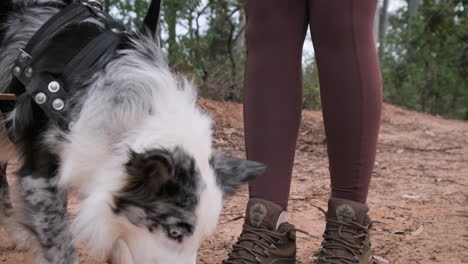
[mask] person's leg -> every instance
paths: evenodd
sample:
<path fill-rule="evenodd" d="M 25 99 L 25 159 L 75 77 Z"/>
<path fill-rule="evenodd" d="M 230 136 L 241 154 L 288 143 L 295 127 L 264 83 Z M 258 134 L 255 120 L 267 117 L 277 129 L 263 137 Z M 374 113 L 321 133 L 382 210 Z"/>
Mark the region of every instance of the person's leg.
<path fill-rule="evenodd" d="M 288 199 L 296 144 L 301 115 L 302 103 L 302 74 L 301 61 L 303 44 L 308 25 L 306 0 L 246 0 L 246 6 L 247 26 L 246 30 L 247 50 L 247 57 L 245 77 L 244 108 L 246 146 L 247 158 L 267 165 L 266 173 L 260 176 L 250 184 L 250 198 L 259 198 L 274 202 L 286 210 Z"/>
<path fill-rule="evenodd" d="M 247 207 L 245 221 L 242 232 L 227 259 L 222 262 L 228 264 L 255 263 L 272 263 L 285 264 L 296 263 L 295 228 L 285 221 L 284 212 L 287 206 L 296 143 L 301 114 L 302 90 L 302 70 L 301 66 L 302 48 L 308 24 L 307 13 L 307 0 L 247 0 L 246 5 L 247 27 L 246 26 L 247 56 L 245 77 L 244 106 L 246 149 L 248 159 L 264 163 L 267 167 L 266 173 L 260 176 L 250 184 L 250 197 Z"/>
<path fill-rule="evenodd" d="M 370 220 L 367 214 L 369 209 L 365 204 L 375 159 L 382 101 L 381 80 L 378 61 L 373 38 L 373 24 L 377 0 L 309 0 L 311 32 L 318 65 L 324 121 L 327 142 L 332 191 L 326 216 L 327 220 L 324 237 L 317 264 L 328 263 L 346 263 L 350 260 L 358 260 L 358 264 L 369 264 L 373 262 L 370 241 Z"/>
<path fill-rule="evenodd" d="M 346 199 L 365 204 L 375 159 L 377 139 L 379 130 L 382 100 L 381 79 L 378 60 L 373 37 L 373 25 L 377 0 L 310 0 L 310 20 L 312 36 L 318 67 L 321 91 L 321 97 L 327 141 L 331 180 L 332 197 Z"/>

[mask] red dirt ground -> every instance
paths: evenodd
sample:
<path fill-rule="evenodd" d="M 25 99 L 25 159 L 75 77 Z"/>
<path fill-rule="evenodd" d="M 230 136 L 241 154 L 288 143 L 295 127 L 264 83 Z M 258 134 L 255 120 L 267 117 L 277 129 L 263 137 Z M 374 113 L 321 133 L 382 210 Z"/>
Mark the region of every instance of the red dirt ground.
<path fill-rule="evenodd" d="M 375 255 L 386 259 L 390 263 L 415 264 L 445 263 L 450 264 L 468 263 L 468 122 L 448 120 L 424 114 L 412 112 L 390 105 L 384 105 L 383 117 L 376 164 L 368 201 L 370 208 L 370 215 L 374 221 L 373 240 Z M 324 226 L 324 216 L 316 207 L 326 208 L 326 203 L 329 193 L 328 166 L 321 113 L 314 111 L 304 111 L 297 151 L 289 211 L 290 221 L 298 227 L 318 237 L 322 234 Z M 220 263 L 236 240 L 242 225 L 242 216 L 247 199 L 247 191 L 245 187 L 241 192 L 225 202 L 224 213 L 221 217 L 217 234 L 205 242 L 199 253 L 198 262 L 210 264 Z M 242 158 L 244 151 L 242 117 L 242 106 L 238 104 L 215 102 L 201 99 L 200 105 L 215 116 L 215 146 Z M 311 263 L 320 243 L 320 239 L 298 234 L 298 264 Z M 5 236 L 2 232 L 0 236 L 0 262 L 8 264 L 23 263 L 23 254 L 7 249 Z M 88 264 L 105 262 L 85 256 L 86 249 L 80 249 L 81 263 Z"/>

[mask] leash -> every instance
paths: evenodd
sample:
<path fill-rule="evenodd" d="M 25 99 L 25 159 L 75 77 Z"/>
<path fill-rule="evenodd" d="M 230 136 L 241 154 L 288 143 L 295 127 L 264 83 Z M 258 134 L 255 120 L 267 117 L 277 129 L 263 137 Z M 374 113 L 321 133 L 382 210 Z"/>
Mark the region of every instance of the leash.
<path fill-rule="evenodd" d="M 13 100 L 22 96 L 27 93 L 35 104 L 40 107 L 48 118 L 64 130 L 68 130 L 68 122 L 66 115 L 69 105 L 71 83 L 80 76 L 84 74 L 99 61 L 104 65 L 110 60 L 111 56 L 124 39 L 126 34 L 125 27 L 103 12 L 102 3 L 98 0 L 76 0 L 53 16 L 34 34 L 24 49 L 20 49 L 12 71 L 14 78 L 10 87 L 8 95 L 4 94 L 0 99 L 7 100 Z M 152 0 L 140 31 L 150 30 L 152 34 L 156 32 L 160 10 L 161 0 Z M 62 33 L 64 28 L 76 25 L 89 18 L 97 19 L 105 25 L 105 30 L 103 31 L 95 25 L 87 27 L 81 26 L 75 28 L 67 34 Z M 5 101 L 0 103 L 0 111 L 9 112 L 13 110 L 15 106 L 14 101 Z M 81 34 L 75 43 L 68 43 L 73 48 L 67 47 L 67 43 L 62 44 L 71 38 L 76 38 L 76 34 Z M 51 54 L 55 50 L 55 54 Z"/>

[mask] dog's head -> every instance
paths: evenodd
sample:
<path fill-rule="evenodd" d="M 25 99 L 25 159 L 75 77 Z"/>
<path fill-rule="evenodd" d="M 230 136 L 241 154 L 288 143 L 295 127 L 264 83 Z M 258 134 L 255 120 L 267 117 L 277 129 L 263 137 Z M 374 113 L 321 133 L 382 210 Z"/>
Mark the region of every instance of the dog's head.
<path fill-rule="evenodd" d="M 135 229 L 131 228 L 135 235 L 134 239 L 127 239 L 134 263 L 149 263 L 160 264 L 171 263 L 192 264 L 196 262 L 196 253 L 204 238 L 214 233 L 222 206 L 222 198 L 232 193 L 242 185 L 263 172 L 265 167 L 258 163 L 229 157 L 220 152 L 213 152 L 208 159 L 200 159 L 181 147 L 174 147 L 169 149 L 149 149 L 139 153 L 131 151 L 126 166 L 127 180 L 125 185 L 115 197 L 115 204 L 114 213 L 119 216 L 123 216 Z"/>

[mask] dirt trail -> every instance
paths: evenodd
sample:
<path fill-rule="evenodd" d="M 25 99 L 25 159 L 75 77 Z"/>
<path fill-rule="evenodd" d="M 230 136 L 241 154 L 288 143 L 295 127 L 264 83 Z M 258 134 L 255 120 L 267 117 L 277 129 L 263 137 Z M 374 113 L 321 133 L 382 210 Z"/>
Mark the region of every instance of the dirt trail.
<path fill-rule="evenodd" d="M 384 105 L 383 117 L 376 164 L 369 197 L 370 215 L 374 221 L 373 242 L 376 255 L 386 259 L 393 264 L 406 263 L 446 263 L 451 264 L 468 263 L 468 122 L 455 121 L 409 111 L 390 105 Z M 298 227 L 320 237 L 324 227 L 324 216 L 316 207 L 326 208 L 326 203 L 329 193 L 328 166 L 321 113 L 314 111 L 304 111 L 297 151 L 291 194 L 290 209 L 290 220 Z M 224 213 L 221 217 L 217 234 L 206 242 L 200 250 L 198 263 L 219 264 L 236 240 L 242 225 L 242 215 L 247 199 L 247 190 L 246 188 L 225 202 Z M 241 158 L 244 152 L 242 120 L 242 105 L 201 100 L 200 104 L 215 116 L 215 146 Z M 310 263 L 321 242 L 318 239 L 298 234 L 298 263 Z M 23 254 L 9 250 L 3 232 L 0 236 L 0 262 L 12 264 L 23 263 Z M 105 263 L 85 256 L 85 250 L 80 250 L 82 263 Z"/>

